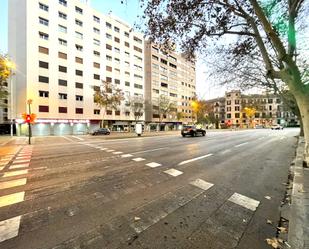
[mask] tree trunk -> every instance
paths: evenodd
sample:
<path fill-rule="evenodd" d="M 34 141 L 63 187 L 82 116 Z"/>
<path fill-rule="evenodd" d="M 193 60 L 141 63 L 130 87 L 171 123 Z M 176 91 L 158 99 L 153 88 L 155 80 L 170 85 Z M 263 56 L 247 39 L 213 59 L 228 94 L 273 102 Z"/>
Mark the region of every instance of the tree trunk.
<path fill-rule="evenodd" d="M 301 115 L 301 119 L 303 127 L 303 131 L 305 140 L 305 161 L 308 166 L 309 164 L 309 95 L 308 97 L 309 94 L 304 93 L 302 94 L 298 94 L 295 96 Z"/>

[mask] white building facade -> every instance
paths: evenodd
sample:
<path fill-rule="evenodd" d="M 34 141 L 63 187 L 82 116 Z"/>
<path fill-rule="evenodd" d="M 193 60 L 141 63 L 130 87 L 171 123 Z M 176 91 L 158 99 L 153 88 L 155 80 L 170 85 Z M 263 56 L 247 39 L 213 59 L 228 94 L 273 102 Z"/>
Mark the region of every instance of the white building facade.
<path fill-rule="evenodd" d="M 16 71 L 12 81 L 13 87 L 13 118 L 16 122 L 17 134 L 22 135 L 27 133 L 26 127 L 21 118 L 22 113 L 27 112 L 27 100 L 32 99 L 31 111 L 37 115 L 37 120 L 33 127 L 33 135 L 51 135 L 84 134 L 98 127 L 102 116 L 102 110 L 93 102 L 94 86 L 100 86 L 102 80 L 111 82 L 123 91 L 126 98 L 133 96 L 144 96 L 144 39 L 142 34 L 133 31 L 128 24 L 111 15 L 105 15 L 94 10 L 87 1 L 69 0 L 9 0 L 9 55 L 16 64 Z M 104 119 L 108 121 L 109 126 L 114 128 L 123 129 L 131 124 L 135 115 L 128 110 L 124 102 L 117 110 L 106 110 L 107 114 Z M 144 121 L 144 116 L 139 119 Z"/>

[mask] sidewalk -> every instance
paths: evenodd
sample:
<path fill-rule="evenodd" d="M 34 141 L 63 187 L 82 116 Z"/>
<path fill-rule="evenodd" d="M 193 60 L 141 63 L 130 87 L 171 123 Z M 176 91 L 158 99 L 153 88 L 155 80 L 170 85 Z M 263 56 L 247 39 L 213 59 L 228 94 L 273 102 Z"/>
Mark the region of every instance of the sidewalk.
<path fill-rule="evenodd" d="M 10 141 L 14 139 L 15 138 L 10 136 L 4 135 L 6 136 L 0 136 L 0 146 L 4 145 Z"/>
<path fill-rule="evenodd" d="M 298 249 L 309 249 L 309 168 L 303 168 L 304 150 L 305 143 L 303 137 L 300 137 L 299 140 L 295 159 L 291 166 L 292 184 L 291 197 L 290 204 L 288 212 L 289 227 L 288 236 L 288 242 L 289 248 Z"/>

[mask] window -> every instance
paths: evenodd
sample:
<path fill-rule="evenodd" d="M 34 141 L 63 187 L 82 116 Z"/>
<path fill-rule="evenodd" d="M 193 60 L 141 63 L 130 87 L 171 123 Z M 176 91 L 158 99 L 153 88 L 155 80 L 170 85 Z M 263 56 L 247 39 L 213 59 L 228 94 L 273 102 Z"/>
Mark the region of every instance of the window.
<path fill-rule="evenodd" d="M 169 66 L 173 68 L 177 69 L 177 66 L 171 63 L 169 63 Z"/>
<path fill-rule="evenodd" d="M 120 29 L 119 28 L 115 26 L 114 29 L 115 32 L 119 33 L 120 31 Z"/>
<path fill-rule="evenodd" d="M 75 19 L 75 24 L 81 27 L 83 26 L 83 22 L 77 19 Z"/>
<path fill-rule="evenodd" d="M 61 66 L 60 65 L 58 69 L 59 71 L 60 72 L 67 73 L 67 67 Z"/>
<path fill-rule="evenodd" d="M 119 116 L 120 115 L 120 111 L 118 109 L 116 112 L 115 110 L 115 115 Z"/>
<path fill-rule="evenodd" d="M 108 115 L 112 115 L 112 110 L 107 110 L 106 113 Z"/>
<path fill-rule="evenodd" d="M 79 70 L 75 70 L 77 71 L 75 72 L 77 76 L 83 76 L 83 71 Z"/>
<path fill-rule="evenodd" d="M 77 44 L 75 45 L 76 49 L 76 50 L 81 51 L 83 51 L 83 46 Z"/>
<path fill-rule="evenodd" d="M 83 10 L 80 8 L 76 6 L 75 5 L 75 9 L 76 13 L 81 14 L 83 14 Z"/>
<path fill-rule="evenodd" d="M 120 64 L 120 59 L 119 58 L 115 58 L 115 62 L 116 64 Z"/>
<path fill-rule="evenodd" d="M 112 72 L 112 67 L 108 66 L 106 66 L 106 71 Z"/>
<path fill-rule="evenodd" d="M 93 16 L 93 20 L 98 23 L 100 23 L 100 18 L 96 16 Z"/>
<path fill-rule="evenodd" d="M 114 79 L 114 83 L 116 84 L 120 84 L 120 80 L 118 79 Z"/>
<path fill-rule="evenodd" d="M 75 111 L 76 114 L 83 114 L 83 108 L 76 108 Z"/>
<path fill-rule="evenodd" d="M 231 107 L 227 107 L 227 111 L 231 111 Z"/>
<path fill-rule="evenodd" d="M 168 88 L 168 84 L 166 83 L 161 82 L 161 87 Z"/>
<path fill-rule="evenodd" d="M 40 3 L 39 4 L 39 8 L 43 10 L 48 12 L 48 6 L 44 4 Z"/>
<path fill-rule="evenodd" d="M 58 52 L 58 58 L 65 59 L 67 59 L 67 54 L 66 53 Z"/>
<path fill-rule="evenodd" d="M 79 57 L 75 57 L 75 61 L 76 63 L 83 64 L 83 59 Z"/>
<path fill-rule="evenodd" d="M 134 46 L 134 50 L 141 53 L 144 51 L 140 48 L 135 46 Z"/>
<path fill-rule="evenodd" d="M 47 91 L 39 91 L 39 96 L 41 97 L 48 98 L 49 96 L 49 92 Z"/>
<path fill-rule="evenodd" d="M 227 115 L 227 118 L 231 118 L 231 114 L 229 112 Z"/>
<path fill-rule="evenodd" d="M 39 36 L 41 39 L 48 40 L 49 39 L 49 35 L 45 33 L 41 32 L 39 32 Z"/>
<path fill-rule="evenodd" d="M 67 86 L 67 80 L 59 79 L 58 80 L 58 85 L 63 86 Z"/>
<path fill-rule="evenodd" d="M 168 81 L 168 77 L 164 75 L 160 75 L 160 79 L 163 80 Z"/>
<path fill-rule="evenodd" d="M 96 51 L 93 51 L 94 55 L 99 57 L 100 56 L 100 52 Z"/>
<path fill-rule="evenodd" d="M 125 42 L 125 46 L 128 47 L 130 47 L 130 44 L 127 42 Z"/>
<path fill-rule="evenodd" d="M 82 89 L 83 89 L 83 84 L 81 83 L 75 82 L 75 88 Z"/>
<path fill-rule="evenodd" d="M 58 39 L 60 45 L 67 46 L 67 41 L 62 39 Z"/>
<path fill-rule="evenodd" d="M 58 107 L 58 112 L 61 113 L 67 113 L 67 107 Z"/>
<path fill-rule="evenodd" d="M 135 36 L 134 37 L 134 41 L 138 43 L 142 44 L 142 40 L 138 38 Z"/>
<path fill-rule="evenodd" d="M 130 86 L 130 82 L 126 81 L 125 84 L 125 86 Z"/>
<path fill-rule="evenodd" d="M 229 100 L 225 103 L 228 105 L 231 105 L 231 100 Z"/>
<path fill-rule="evenodd" d="M 273 103 L 273 99 L 268 99 L 268 103 L 270 104 Z"/>
<path fill-rule="evenodd" d="M 58 12 L 58 17 L 63 19 L 66 20 L 67 19 L 67 15 L 66 14 L 62 12 Z"/>
<path fill-rule="evenodd" d="M 108 44 L 106 44 L 106 49 L 111 50 L 112 50 L 112 46 Z"/>
<path fill-rule="evenodd" d="M 106 22 L 106 28 L 111 29 L 112 27 L 112 25 L 110 23 Z"/>
<path fill-rule="evenodd" d="M 235 104 L 239 104 L 241 102 L 239 100 L 235 100 Z"/>
<path fill-rule="evenodd" d="M 157 56 L 153 55 L 152 54 L 152 59 L 157 60 L 158 62 L 159 58 Z"/>
<path fill-rule="evenodd" d="M 142 58 L 138 56 L 134 55 L 134 59 L 140 62 L 142 62 Z"/>
<path fill-rule="evenodd" d="M 235 106 L 235 111 L 240 111 L 240 106 Z"/>
<path fill-rule="evenodd" d="M 47 69 L 49 68 L 49 64 L 47 62 L 39 61 L 39 67 Z"/>
<path fill-rule="evenodd" d="M 130 67 L 130 63 L 127 61 L 125 61 L 125 65 L 126 67 Z"/>
<path fill-rule="evenodd" d="M 58 31 L 63 33 L 67 33 L 67 28 L 65 26 L 59 25 L 58 26 Z"/>
<path fill-rule="evenodd" d="M 115 72 L 116 74 L 120 74 L 120 69 L 116 68 L 115 67 Z"/>
<path fill-rule="evenodd" d="M 108 39 L 112 39 L 112 35 L 107 33 L 106 34 L 106 38 Z"/>
<path fill-rule="evenodd" d="M 59 4 L 65 6 L 67 6 L 67 1 L 65 0 L 59 0 Z"/>
<path fill-rule="evenodd" d="M 130 57 L 130 53 L 129 52 L 125 52 L 125 56 L 128 57 Z"/>
<path fill-rule="evenodd" d="M 76 95 L 76 101 L 83 101 L 83 96 L 79 95 Z"/>
<path fill-rule="evenodd" d="M 125 75 L 126 77 L 130 77 L 130 72 L 126 71 L 125 70 Z"/>
<path fill-rule="evenodd" d="M 120 53 L 120 49 L 115 47 L 114 50 L 116 53 Z"/>
<path fill-rule="evenodd" d="M 129 33 L 128 32 L 124 32 L 125 37 L 128 37 L 129 39 Z"/>
<path fill-rule="evenodd" d="M 166 65 L 167 65 L 167 61 L 166 60 L 161 58 L 160 61 L 162 63 Z"/>
<path fill-rule="evenodd" d="M 43 25 L 48 26 L 48 20 L 47 20 L 43 18 L 39 17 L 39 23 Z"/>
<path fill-rule="evenodd" d="M 93 28 L 94 33 L 99 34 L 100 34 L 100 30 L 96 28 Z"/>
<path fill-rule="evenodd" d="M 112 82 L 112 78 L 110 77 L 106 77 L 106 81 L 107 83 L 111 83 Z"/>
<path fill-rule="evenodd" d="M 44 83 L 49 83 L 49 78 L 45 76 L 39 76 L 39 82 Z"/>
<path fill-rule="evenodd" d="M 99 46 L 100 45 L 100 41 L 96 39 L 93 39 L 93 43 L 94 45 L 98 45 Z"/>
<path fill-rule="evenodd" d="M 95 115 L 99 115 L 100 114 L 100 110 L 99 109 L 95 109 L 94 112 Z"/>
<path fill-rule="evenodd" d="M 240 113 L 235 113 L 235 118 L 240 118 Z"/>
<path fill-rule="evenodd" d="M 49 54 L 49 49 L 44 47 L 39 46 L 39 52 L 45 54 Z"/>
<path fill-rule="evenodd" d="M 120 43 L 120 39 L 118 37 L 114 37 L 114 41 L 118 43 Z"/>
<path fill-rule="evenodd" d="M 270 104 L 269 108 L 270 112 L 272 110 L 272 106 Z"/>
<path fill-rule="evenodd" d="M 75 37 L 79 39 L 83 39 L 83 34 L 79 32 L 75 32 Z"/>
<path fill-rule="evenodd" d="M 99 80 L 100 80 L 100 75 L 96 74 L 94 74 L 94 79 Z"/>
<path fill-rule="evenodd" d="M 134 88 L 141 89 L 143 89 L 143 86 L 139 84 L 134 84 Z"/>
<path fill-rule="evenodd" d="M 95 62 L 94 61 L 93 66 L 96 68 L 100 68 L 100 64 Z"/>
<path fill-rule="evenodd" d="M 112 57 L 108 55 L 106 55 L 106 60 L 108 61 L 112 61 Z"/>
<path fill-rule="evenodd" d="M 39 105 L 39 112 L 49 112 L 49 106 L 45 106 Z"/>
<path fill-rule="evenodd" d="M 142 67 L 137 65 L 134 65 L 134 69 L 139 71 L 143 71 Z"/>
<path fill-rule="evenodd" d="M 61 99 L 66 100 L 67 98 L 67 94 L 65 93 L 59 93 L 58 95 L 60 100 Z"/>

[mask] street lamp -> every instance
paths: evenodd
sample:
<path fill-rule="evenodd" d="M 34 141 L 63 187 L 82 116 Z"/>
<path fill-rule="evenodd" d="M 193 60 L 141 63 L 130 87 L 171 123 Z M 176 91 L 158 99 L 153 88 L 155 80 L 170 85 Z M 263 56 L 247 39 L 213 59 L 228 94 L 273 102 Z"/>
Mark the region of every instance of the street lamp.
<path fill-rule="evenodd" d="M 12 77 L 12 73 L 13 71 L 16 67 L 15 63 L 8 59 L 5 60 L 5 65 L 8 69 L 10 72 L 9 76 L 10 92 L 10 106 L 11 104 L 10 111 L 10 135 L 13 136 L 13 90 Z"/>

